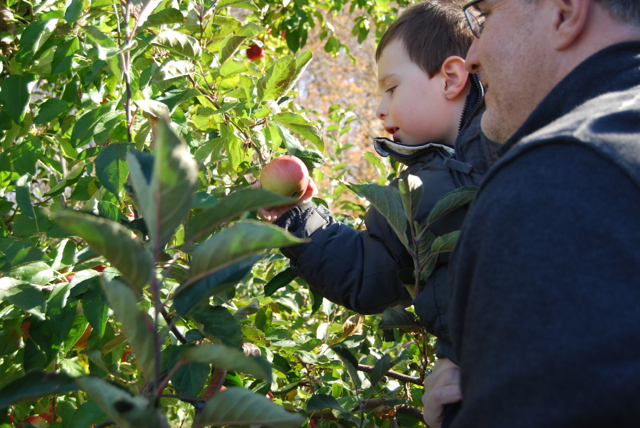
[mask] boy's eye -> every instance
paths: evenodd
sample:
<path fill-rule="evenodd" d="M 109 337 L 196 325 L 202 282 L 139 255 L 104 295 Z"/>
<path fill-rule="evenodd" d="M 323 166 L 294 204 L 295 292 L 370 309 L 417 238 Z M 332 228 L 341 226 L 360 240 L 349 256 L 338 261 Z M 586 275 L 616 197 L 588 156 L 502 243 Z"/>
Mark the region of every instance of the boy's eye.
<path fill-rule="evenodd" d="M 394 86 L 389 88 L 385 91 L 388 93 L 393 93 L 393 92 L 396 87 L 397 86 Z"/>

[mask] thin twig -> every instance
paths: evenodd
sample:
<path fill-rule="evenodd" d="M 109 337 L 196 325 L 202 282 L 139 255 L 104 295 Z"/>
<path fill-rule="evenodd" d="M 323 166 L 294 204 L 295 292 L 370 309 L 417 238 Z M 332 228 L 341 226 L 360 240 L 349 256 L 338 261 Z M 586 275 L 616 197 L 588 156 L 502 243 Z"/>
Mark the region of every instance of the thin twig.
<path fill-rule="evenodd" d="M 386 376 L 406 383 L 410 383 L 418 385 L 422 385 L 424 381 L 423 379 L 406 375 L 390 370 L 383 376 Z M 358 370 L 368 373 L 373 373 L 373 366 L 358 364 Z"/>

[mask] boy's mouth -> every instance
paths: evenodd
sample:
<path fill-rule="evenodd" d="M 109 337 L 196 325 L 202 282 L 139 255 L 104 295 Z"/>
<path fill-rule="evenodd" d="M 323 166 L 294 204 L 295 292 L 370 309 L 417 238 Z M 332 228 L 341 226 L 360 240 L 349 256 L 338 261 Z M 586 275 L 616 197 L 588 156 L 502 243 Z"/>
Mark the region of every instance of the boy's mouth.
<path fill-rule="evenodd" d="M 399 130 L 399 128 L 395 127 L 385 127 L 385 131 L 390 134 L 392 134 L 393 140 L 396 142 L 398 142 L 398 136 L 397 134 Z"/>

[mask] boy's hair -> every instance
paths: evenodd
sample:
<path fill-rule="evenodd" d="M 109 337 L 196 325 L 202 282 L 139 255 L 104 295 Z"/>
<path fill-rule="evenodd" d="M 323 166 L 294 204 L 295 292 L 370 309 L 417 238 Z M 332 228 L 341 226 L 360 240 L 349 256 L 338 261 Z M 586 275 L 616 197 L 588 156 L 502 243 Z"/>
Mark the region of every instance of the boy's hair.
<path fill-rule="evenodd" d="M 401 39 L 412 62 L 416 64 L 431 77 L 438 73 L 444 62 L 449 56 L 458 56 L 465 58 L 474 38 L 463 12 L 457 0 L 432 0 L 412 6 L 404 11 L 400 16 L 389 28 L 380 40 L 376 52 L 376 61 L 378 61 L 385 47 L 391 42 L 397 39 Z"/>

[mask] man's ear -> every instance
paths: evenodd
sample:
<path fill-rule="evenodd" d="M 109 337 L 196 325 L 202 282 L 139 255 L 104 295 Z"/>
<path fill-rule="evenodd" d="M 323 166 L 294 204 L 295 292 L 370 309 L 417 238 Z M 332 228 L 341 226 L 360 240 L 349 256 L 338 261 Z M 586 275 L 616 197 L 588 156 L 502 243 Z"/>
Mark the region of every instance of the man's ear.
<path fill-rule="evenodd" d="M 555 42 L 554 46 L 556 50 L 563 50 L 571 46 L 576 39 L 581 35 L 587 23 L 591 6 L 591 0 L 552 0 L 554 4 L 554 19 L 553 23 L 554 37 Z"/>
<path fill-rule="evenodd" d="M 462 94 L 467 86 L 469 73 L 465 68 L 465 62 L 463 58 L 456 56 L 450 56 L 444 61 L 440 71 L 444 81 L 443 92 L 447 99 L 452 100 L 456 98 Z"/>

